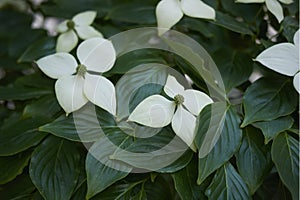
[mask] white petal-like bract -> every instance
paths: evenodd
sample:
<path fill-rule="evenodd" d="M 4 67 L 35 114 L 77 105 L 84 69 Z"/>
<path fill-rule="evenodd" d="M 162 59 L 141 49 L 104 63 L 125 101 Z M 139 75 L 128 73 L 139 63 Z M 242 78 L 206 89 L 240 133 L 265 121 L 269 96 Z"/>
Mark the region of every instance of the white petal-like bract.
<path fill-rule="evenodd" d="M 90 26 L 79 26 L 75 27 L 75 29 L 79 37 L 84 40 L 95 37 L 103 37 L 103 35 L 94 28 Z"/>
<path fill-rule="evenodd" d="M 79 109 L 88 102 L 88 100 L 85 96 L 83 92 L 83 89 L 84 81 L 83 77 L 76 75 L 72 76 L 66 76 L 61 78 L 56 81 L 55 88 L 56 96 L 58 101 L 60 105 L 65 111 L 68 114 L 75 111 Z"/>
<path fill-rule="evenodd" d="M 294 77 L 293 82 L 294 86 L 298 93 L 300 93 L 300 72 L 298 72 Z"/>
<path fill-rule="evenodd" d="M 168 100 L 162 96 L 160 95 L 153 95 L 143 100 L 133 111 L 130 115 L 128 119 L 130 121 L 136 122 L 146 126 L 157 128 L 160 128 L 165 126 L 169 124 L 171 121 L 174 114 L 175 108 L 176 106 L 174 102 Z"/>
<path fill-rule="evenodd" d="M 194 116 L 186 110 L 180 105 L 181 106 L 178 106 L 176 111 L 173 117 L 172 122 L 172 127 L 177 136 L 178 136 L 189 146 L 195 151 L 195 148 L 193 144 L 194 137 L 195 135 L 196 117 Z"/>
<path fill-rule="evenodd" d="M 279 73 L 290 76 L 294 76 L 295 74 L 299 69 L 299 49 L 296 48 L 296 46 L 290 43 L 281 43 L 276 45 L 275 45 L 265 50 L 260 54 L 259 54 L 255 60 L 259 62 L 269 68 Z"/>
<path fill-rule="evenodd" d="M 200 18 L 211 19 L 215 19 L 216 15 L 215 10 L 211 7 L 200 0 L 181 0 L 181 7 L 184 14 L 191 17 Z"/>
<path fill-rule="evenodd" d="M 184 100 L 183 105 L 194 115 L 198 116 L 203 108 L 207 105 L 213 103 L 213 101 L 209 96 L 202 92 L 196 90 L 188 89 L 189 90 L 185 90 L 183 94 Z"/>
<path fill-rule="evenodd" d="M 94 104 L 100 107 L 109 112 L 115 116 L 116 114 L 116 99 L 115 88 L 113 84 L 106 78 L 102 76 L 96 75 L 86 74 L 85 76 L 84 89 L 84 93 L 85 95 L 88 99 L 90 101 Z"/>
<path fill-rule="evenodd" d="M 71 75 L 76 72 L 77 63 L 74 57 L 70 54 L 61 52 L 62 53 L 57 53 L 44 57 L 40 59 L 36 62 L 39 68 L 48 76 L 54 79 L 58 79 L 59 78 L 67 75 Z"/>
<path fill-rule="evenodd" d="M 178 82 L 174 76 L 170 75 L 168 75 L 166 83 L 164 87 L 164 91 L 169 97 L 174 98 L 176 95 L 181 94 L 184 92 L 184 87 Z"/>
<path fill-rule="evenodd" d="M 182 17 L 183 17 L 183 13 L 181 9 L 179 0 L 163 0 L 159 2 L 156 8 L 156 15 L 158 27 L 159 35 L 161 35 L 168 31 L 168 30 L 178 22 L 179 22 Z"/>
<path fill-rule="evenodd" d="M 62 33 L 68 31 L 68 27 L 67 24 L 68 20 L 66 20 L 62 22 L 57 26 L 57 29 L 56 27 L 57 32 Z"/>
<path fill-rule="evenodd" d="M 57 52 L 69 52 L 76 47 L 76 46 L 78 42 L 78 38 L 76 34 L 73 30 L 70 30 L 66 32 L 61 34 L 58 38 L 57 40 L 56 49 Z"/>
<path fill-rule="evenodd" d="M 300 43 L 299 38 L 300 30 L 298 30 L 294 35 L 293 40 L 295 45 L 298 50 L 298 55 L 299 53 L 299 45 L 300 47 L 299 41 Z"/>
<path fill-rule="evenodd" d="M 279 23 L 283 20 L 284 17 L 283 12 L 282 6 L 280 4 L 277 0 L 266 0 L 266 5 L 268 9 L 277 19 Z"/>
<path fill-rule="evenodd" d="M 113 66 L 115 62 L 116 58 L 116 53 L 113 45 L 111 41 L 98 37 L 97 38 L 93 38 L 86 40 L 80 44 L 78 48 L 77 49 L 77 56 L 80 62 L 87 67 L 88 70 L 96 72 L 105 72 L 111 69 Z"/>
<path fill-rule="evenodd" d="M 97 12 L 95 11 L 87 11 L 79 13 L 72 18 L 74 19 L 72 19 L 77 26 L 84 26 L 92 24 L 92 23 L 94 20 L 97 14 Z"/>

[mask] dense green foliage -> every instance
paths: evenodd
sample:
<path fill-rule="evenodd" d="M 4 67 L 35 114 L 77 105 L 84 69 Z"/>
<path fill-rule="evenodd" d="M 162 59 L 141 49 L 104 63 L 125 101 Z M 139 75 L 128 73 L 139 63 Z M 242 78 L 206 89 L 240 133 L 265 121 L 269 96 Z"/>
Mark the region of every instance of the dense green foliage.
<path fill-rule="evenodd" d="M 221 135 L 208 155 L 202 157 L 188 149 L 177 161 L 164 168 L 152 172 L 132 173 L 139 165 L 133 160 L 124 158 L 121 153 L 115 155 L 119 161 L 128 162 L 123 171 L 110 168 L 93 157 L 91 153 L 95 152 L 101 157 L 106 157 L 116 152 L 102 151 L 106 143 L 100 140 L 95 143 L 88 153 L 82 142 L 94 142 L 95 133 L 78 137 L 72 114 L 66 116 L 56 100 L 54 89 L 54 81 L 43 74 L 34 63 L 37 59 L 55 52 L 56 36 L 50 36 L 44 28 L 32 29 L 31 25 L 34 19 L 34 14 L 42 15 L 45 19 L 52 17 L 62 20 L 70 18 L 81 11 L 90 10 L 97 10 L 97 18 L 92 25 L 107 38 L 123 31 L 138 27 L 156 27 L 155 9 L 158 0 L 50 0 L 39 5 L 32 4 L 29 0 L 7 4 L 0 8 L 0 115 L 0 199 L 46 199 L 50 200 L 115 199 L 181 199 L 185 200 L 200 199 L 259 199 L 299 199 L 299 95 L 294 89 L 291 77 L 281 75 L 252 60 L 266 48 L 280 42 L 293 42 L 293 35 L 299 28 L 299 0 L 289 5 L 282 4 L 285 16 L 281 25 L 272 14 L 264 10 L 264 4 L 239 4 L 231 0 L 205 0 L 217 13 L 215 21 L 185 17 L 173 28 L 191 37 L 201 44 L 212 57 L 220 72 L 225 85 L 227 97 L 227 106 L 225 112 L 221 113 L 224 124 L 219 126 L 222 130 Z M 118 58 L 114 68 L 103 75 L 116 84 L 124 73 L 142 63 L 156 62 L 165 64 L 190 77 L 194 81 L 192 88 L 208 92 L 202 77 L 195 73 L 188 63 L 163 51 L 147 49 L 131 52 Z M 151 138 L 134 138 L 123 131 L 109 113 L 97 107 L 97 118 L 108 138 L 116 145 L 133 152 L 146 152 L 163 147 L 175 136 L 169 125 Z M 196 146 L 200 149 L 211 117 L 211 106 L 218 107 L 218 102 L 202 110 L 197 122 Z M 146 83 L 129 101 L 130 112 L 146 96 L 162 93 L 162 88 Z M 115 87 L 119 94 L 150 76 L 157 80 L 163 71 L 149 69 L 137 75 L 133 81 L 124 83 L 126 87 Z M 248 80 L 253 71 L 264 76 L 252 83 Z M 270 25 L 276 32 L 276 42 L 267 36 Z M 144 160 L 156 159 L 154 155 Z"/>

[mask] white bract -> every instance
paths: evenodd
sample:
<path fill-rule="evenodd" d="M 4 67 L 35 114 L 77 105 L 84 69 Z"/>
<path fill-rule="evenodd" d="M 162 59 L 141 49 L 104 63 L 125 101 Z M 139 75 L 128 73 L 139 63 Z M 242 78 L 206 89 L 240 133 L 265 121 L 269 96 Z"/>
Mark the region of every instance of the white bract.
<path fill-rule="evenodd" d="M 215 19 L 215 10 L 200 0 L 163 0 L 158 3 L 158 4 L 156 8 L 156 14 L 159 31 L 159 35 L 161 35 L 168 31 L 168 30 L 178 22 L 180 21 L 184 14 L 190 17 L 199 18 L 211 19 Z"/>
<path fill-rule="evenodd" d="M 290 43 L 283 43 L 277 44 L 263 51 L 263 52 L 259 54 L 255 60 L 259 62 L 269 68 L 279 73 L 289 76 L 294 76 L 294 81 L 293 81 L 295 89 L 300 93 L 299 86 L 299 72 L 300 68 L 299 55 L 299 30 L 295 33 L 294 38 L 294 44 Z"/>
<path fill-rule="evenodd" d="M 54 79 L 59 79 L 56 81 L 55 88 L 56 96 L 60 105 L 65 111 L 68 114 L 79 109 L 89 101 L 102 108 L 114 115 L 116 114 L 116 107 L 115 86 L 107 79 L 100 75 L 95 75 L 89 72 L 104 73 L 113 67 L 116 57 L 115 50 L 111 41 L 101 38 L 91 38 L 81 43 L 77 50 L 77 56 L 80 63 L 79 65 L 75 59 L 71 54 L 63 52 L 58 53 L 41 58 L 37 62 L 38 67 L 48 76 Z"/>
<path fill-rule="evenodd" d="M 84 40 L 95 37 L 102 37 L 102 34 L 92 27 L 91 25 L 95 18 L 97 13 L 94 11 L 86 11 L 76 15 L 71 19 L 73 20 L 66 20 L 64 21 L 58 25 L 57 30 L 60 34 L 57 41 L 56 50 L 58 52 L 69 52 L 76 47 L 76 46 L 78 42 L 78 35 L 80 39 Z"/>
<path fill-rule="evenodd" d="M 277 18 L 278 22 L 280 22 L 282 21 L 284 17 L 283 13 L 283 9 L 281 5 L 278 1 L 278 0 L 237 0 L 236 2 L 239 3 L 264 3 L 265 1 L 267 9 Z M 294 3 L 293 2 L 293 0 L 279 0 L 281 3 L 288 4 Z"/>
<path fill-rule="evenodd" d="M 166 83 L 164 87 L 164 91 L 167 95 L 173 99 L 173 102 L 160 95 L 153 95 L 143 100 L 133 111 L 127 120 L 132 121 L 151 127 L 158 128 L 166 126 L 171 123 L 173 129 L 176 134 L 189 146 L 195 151 L 196 150 L 193 142 L 195 134 L 196 117 L 205 106 L 213 102 L 209 96 L 202 92 L 196 90 L 190 89 L 185 90 L 183 86 L 177 82 L 174 76 L 169 75 L 167 79 Z M 176 106 L 177 108 L 175 113 Z"/>

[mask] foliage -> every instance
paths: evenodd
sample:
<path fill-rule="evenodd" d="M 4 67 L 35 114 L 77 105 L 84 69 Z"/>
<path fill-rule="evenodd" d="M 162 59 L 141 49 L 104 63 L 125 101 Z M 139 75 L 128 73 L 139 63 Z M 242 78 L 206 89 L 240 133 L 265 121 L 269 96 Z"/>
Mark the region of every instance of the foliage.
<path fill-rule="evenodd" d="M 45 20 L 56 19 L 60 22 L 84 11 L 93 10 L 97 12 L 97 16 L 92 25 L 106 38 L 133 28 L 157 26 L 155 10 L 159 0 L 51 0 L 38 4 L 27 1 L 7 1 L 0 5 L 0 21 L 3 22 L 0 28 L 0 196 L 4 199 L 47 199 L 52 200 L 81 199 L 181 199 L 185 200 L 198 199 L 299 199 L 299 95 L 294 89 L 292 77 L 277 73 L 252 60 L 268 47 L 284 42 L 293 42 L 293 36 L 299 28 L 299 1 L 289 4 L 281 4 L 285 17 L 280 24 L 274 15 L 265 8 L 265 4 L 245 4 L 237 3 L 233 0 L 218 0 L 204 1 L 217 12 L 214 20 L 194 18 L 185 16 L 172 28 L 185 34 L 201 44 L 213 59 L 222 77 L 226 93 L 225 112 L 218 101 L 205 107 L 197 117 L 195 143 L 197 152 L 186 149 L 176 161 L 162 168 L 148 171 L 156 164 L 155 159 L 168 159 L 174 155 L 168 154 L 161 156 L 149 153 L 166 145 L 176 136 L 170 124 L 159 130 L 122 122 L 126 112 L 117 113 L 120 118 L 116 118 L 104 109 L 96 107 L 96 121 L 89 121 L 88 114 L 81 116 L 88 130 L 79 134 L 75 124 L 76 114 L 65 115 L 56 98 L 53 80 L 43 74 L 36 64 L 37 59 L 55 53 L 58 35 L 49 34 L 43 27 L 31 28 L 37 14 Z M 114 67 L 101 75 L 116 85 L 116 98 L 128 104 L 130 113 L 143 100 L 152 95 L 161 95 L 168 98 L 160 85 L 151 84 L 153 80 L 164 83 L 167 72 L 164 68 L 144 68 L 138 73 L 124 74 L 138 65 L 155 62 L 168 65 L 182 74 L 188 75 L 192 81 L 192 89 L 208 93 L 208 86 L 204 83 L 208 76 L 202 76 L 185 60 L 161 50 L 145 49 L 127 53 L 117 58 Z M 100 137 L 96 124 L 101 124 L 103 134 L 114 144 L 124 150 L 139 153 L 146 153 L 142 164 L 122 151 L 118 152 L 110 148 L 105 140 L 94 141 Z M 133 90 L 140 87 L 131 98 L 122 95 L 124 91 Z M 135 137 L 134 132 L 138 129 L 151 138 Z M 222 120 L 211 128 L 210 123 L 216 116 Z M 106 164 L 99 162 L 98 157 L 106 158 Z M 222 111 L 215 116 L 212 108 Z M 253 80 L 253 73 L 263 77 Z M 270 37 L 270 26 L 276 33 Z M 183 53 L 190 54 L 189 49 L 183 49 Z M 121 167 L 122 171 L 117 171 L 116 166 Z M 91 146 L 87 152 L 86 144 Z M 117 108 L 123 103 L 117 102 Z M 71 54 L 76 57 L 74 49 Z"/>

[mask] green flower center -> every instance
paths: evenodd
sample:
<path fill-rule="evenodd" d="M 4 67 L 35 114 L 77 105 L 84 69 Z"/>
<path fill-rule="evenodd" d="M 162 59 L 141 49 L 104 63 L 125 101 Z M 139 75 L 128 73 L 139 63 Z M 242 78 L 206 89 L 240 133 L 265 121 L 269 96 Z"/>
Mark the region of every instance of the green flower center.
<path fill-rule="evenodd" d="M 77 71 L 77 75 L 84 77 L 85 77 L 85 75 L 87 71 L 87 70 L 86 66 L 85 66 L 81 64 L 81 65 L 78 66 L 76 70 Z"/>
<path fill-rule="evenodd" d="M 182 95 L 178 94 L 174 97 L 174 101 L 176 105 L 180 105 L 183 104 L 184 100 L 184 97 Z"/>
<path fill-rule="evenodd" d="M 75 24 L 72 20 L 68 20 L 70 21 L 67 21 L 67 25 L 68 29 L 74 29 L 75 25 Z"/>

